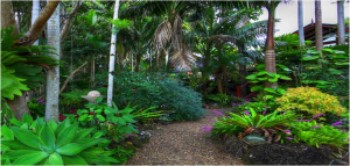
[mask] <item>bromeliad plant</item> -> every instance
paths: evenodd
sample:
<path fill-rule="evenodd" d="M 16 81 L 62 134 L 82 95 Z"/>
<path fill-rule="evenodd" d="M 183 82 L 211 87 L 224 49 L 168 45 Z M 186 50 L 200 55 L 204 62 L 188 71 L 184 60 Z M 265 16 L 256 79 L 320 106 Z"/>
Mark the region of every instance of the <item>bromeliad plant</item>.
<path fill-rule="evenodd" d="M 238 138 L 242 139 L 246 136 L 251 134 L 258 135 L 265 137 L 266 141 L 270 143 L 273 141 L 278 143 L 281 139 L 281 136 L 286 134 L 290 136 L 290 132 L 286 130 L 290 122 L 292 122 L 295 120 L 295 116 L 293 113 L 289 112 L 282 114 L 275 112 L 271 114 L 265 115 L 257 114 L 256 111 L 251 108 L 250 111 L 246 111 L 245 115 L 239 115 L 234 113 L 230 113 L 228 117 L 224 117 L 219 119 L 214 125 L 213 133 L 214 135 L 223 134 L 237 134 Z"/>
<path fill-rule="evenodd" d="M 53 121 L 46 122 L 40 118 L 35 121 L 30 121 L 19 123 L 16 125 L 9 127 L 6 125 L 1 125 L 1 138 L 2 142 L 1 153 L 2 154 L 1 163 L 5 165 L 90 165 L 92 164 L 103 165 L 111 164 L 119 162 L 116 159 L 112 158 L 113 152 L 105 150 L 109 142 L 109 141 L 101 136 L 101 132 L 94 132 L 94 129 L 90 128 L 80 128 L 77 123 L 73 123 L 68 119 L 63 122 L 57 124 L 57 123 Z"/>

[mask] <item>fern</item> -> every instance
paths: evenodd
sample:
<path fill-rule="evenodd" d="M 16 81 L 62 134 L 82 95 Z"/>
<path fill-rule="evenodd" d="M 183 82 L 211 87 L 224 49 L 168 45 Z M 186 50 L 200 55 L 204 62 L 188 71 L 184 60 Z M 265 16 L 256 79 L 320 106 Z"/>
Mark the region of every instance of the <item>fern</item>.
<path fill-rule="evenodd" d="M 25 80 L 18 77 L 14 75 L 14 70 L 7 69 L 6 67 L 1 64 L 1 98 L 4 98 L 12 100 L 14 99 L 15 95 L 21 96 L 23 91 L 29 90 L 29 89 L 25 83 L 24 85 Z"/>

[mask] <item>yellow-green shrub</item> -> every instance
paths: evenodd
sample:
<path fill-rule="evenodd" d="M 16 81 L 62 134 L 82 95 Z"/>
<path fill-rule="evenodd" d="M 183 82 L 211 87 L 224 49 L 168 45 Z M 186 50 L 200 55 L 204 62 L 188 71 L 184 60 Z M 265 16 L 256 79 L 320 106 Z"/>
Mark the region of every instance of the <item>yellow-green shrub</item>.
<path fill-rule="evenodd" d="M 328 94 L 323 93 L 316 88 L 312 87 L 299 87 L 297 88 L 289 88 L 285 94 L 281 97 L 277 98 L 276 101 L 279 106 L 277 110 L 280 111 L 299 111 L 308 113 L 312 115 L 322 114 L 325 113 L 329 113 L 339 115 L 347 111 L 340 103 L 336 97 Z"/>

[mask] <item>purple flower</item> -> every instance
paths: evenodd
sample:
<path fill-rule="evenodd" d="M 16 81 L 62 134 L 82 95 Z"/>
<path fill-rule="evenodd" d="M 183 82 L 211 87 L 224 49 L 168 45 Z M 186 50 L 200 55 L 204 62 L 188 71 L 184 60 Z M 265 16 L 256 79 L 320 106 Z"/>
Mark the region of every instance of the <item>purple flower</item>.
<path fill-rule="evenodd" d="M 318 118 L 324 115 L 325 114 L 319 113 L 321 114 L 317 114 L 312 117 L 314 119 Z"/>
<path fill-rule="evenodd" d="M 286 133 L 291 133 L 291 130 L 282 130 Z"/>
<path fill-rule="evenodd" d="M 213 110 L 213 113 L 217 116 L 223 116 L 224 115 L 221 111 L 217 110 Z"/>
<path fill-rule="evenodd" d="M 44 98 L 38 98 L 37 101 L 37 103 L 41 104 L 45 104 L 45 102 Z"/>
<path fill-rule="evenodd" d="M 290 141 L 294 139 L 291 137 L 286 137 L 286 139 Z"/>
<path fill-rule="evenodd" d="M 250 114 L 250 113 L 247 109 L 246 111 L 245 109 L 244 114 L 249 116 Z"/>
<path fill-rule="evenodd" d="M 333 127 L 337 126 L 342 125 L 342 121 L 339 121 L 332 123 L 332 126 L 335 126 Z"/>
<path fill-rule="evenodd" d="M 265 106 L 265 110 L 262 114 L 262 115 L 266 115 L 266 114 L 268 110 L 267 106 L 266 108 Z"/>
<path fill-rule="evenodd" d="M 201 129 L 205 132 L 211 132 L 213 128 L 212 126 L 207 125 L 205 126 Z"/>

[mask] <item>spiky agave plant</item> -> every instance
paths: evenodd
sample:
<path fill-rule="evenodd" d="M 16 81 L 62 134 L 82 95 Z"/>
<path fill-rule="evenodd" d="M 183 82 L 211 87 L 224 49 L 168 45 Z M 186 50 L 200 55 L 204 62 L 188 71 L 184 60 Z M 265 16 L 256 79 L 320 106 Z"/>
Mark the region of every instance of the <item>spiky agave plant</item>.
<path fill-rule="evenodd" d="M 7 165 L 86 165 L 90 164 L 105 165 L 118 162 L 118 161 L 110 156 L 114 153 L 113 152 L 105 150 L 105 148 L 109 141 L 101 137 L 101 133 L 97 132 L 93 133 L 94 129 L 90 129 L 80 128 L 77 123 L 71 123 L 68 119 L 63 122 L 58 124 L 53 121 L 45 122 L 41 117 L 35 121 L 29 120 L 27 116 L 25 122 L 21 123 L 17 121 L 16 125 L 9 127 L 5 125 L 1 125 L 1 133 L 2 145 L 1 150 L 2 156 L 1 163 Z"/>
<path fill-rule="evenodd" d="M 239 115 L 234 113 L 230 113 L 228 117 L 224 117 L 218 120 L 214 125 L 214 131 L 213 129 L 214 134 L 237 134 L 238 138 L 242 139 L 246 136 L 252 134 L 252 133 L 259 134 L 265 137 L 266 141 L 271 143 L 272 141 L 276 142 L 280 141 L 282 132 L 285 133 L 290 134 L 290 132 L 285 132 L 288 126 L 291 122 L 295 121 L 295 115 L 289 112 L 279 115 L 277 111 L 271 114 L 264 115 L 258 114 L 252 109 L 248 111 L 243 115 Z"/>

